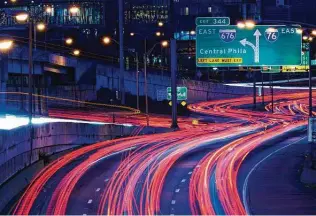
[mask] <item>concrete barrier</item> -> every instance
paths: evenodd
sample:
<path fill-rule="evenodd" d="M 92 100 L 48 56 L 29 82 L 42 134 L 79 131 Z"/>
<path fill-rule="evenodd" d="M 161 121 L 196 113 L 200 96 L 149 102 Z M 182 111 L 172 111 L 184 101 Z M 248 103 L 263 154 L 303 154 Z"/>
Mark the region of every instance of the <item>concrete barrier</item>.
<path fill-rule="evenodd" d="M 49 155 L 69 149 L 77 146 L 95 143 L 101 141 L 112 139 L 116 137 L 126 136 L 130 135 L 134 128 L 135 127 L 127 127 L 119 125 L 97 125 L 85 124 L 63 123 L 53 123 L 39 126 L 35 126 L 34 133 L 32 163 L 33 163 L 39 159 L 39 154 L 42 153 Z M 30 164 L 30 131 L 28 127 L 22 127 L 17 129 L 8 131 L 0 131 L 0 185 L 20 170 L 22 170 Z"/>

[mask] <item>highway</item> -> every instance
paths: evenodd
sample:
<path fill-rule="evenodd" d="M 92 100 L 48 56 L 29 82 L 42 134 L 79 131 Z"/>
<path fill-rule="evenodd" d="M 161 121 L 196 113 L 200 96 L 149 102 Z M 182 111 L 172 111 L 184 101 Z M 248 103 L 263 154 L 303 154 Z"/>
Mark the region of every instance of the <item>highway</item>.
<path fill-rule="evenodd" d="M 223 118 L 228 120 L 211 122 L 198 126 L 192 125 L 192 118 L 181 118 L 179 123 L 181 130 L 167 133 L 129 137 L 107 141 L 84 147 L 67 154 L 50 164 L 36 176 L 19 200 L 14 208 L 13 214 L 111 214 L 139 214 L 143 215 L 168 214 L 248 214 L 249 204 L 244 194 L 247 176 L 260 160 L 270 154 L 274 145 L 285 145 L 290 137 L 303 136 L 297 131 L 302 131 L 307 123 L 307 93 L 275 94 L 275 114 L 271 113 L 271 104 L 266 104 L 265 111 L 253 111 L 244 107 L 251 107 L 252 97 L 246 97 L 205 102 L 189 105 L 188 108 L 202 119 L 210 117 Z M 49 112 L 51 117 L 70 118 L 93 121 L 110 121 L 100 113 L 94 112 L 63 110 L 54 109 Z M 169 116 L 159 116 L 153 114 L 150 119 L 151 125 L 157 127 L 163 127 L 170 126 Z M 124 120 L 138 125 L 145 125 L 145 117 L 136 115 Z M 257 153 L 263 154 L 258 158 L 252 161 L 247 159 Z M 269 101 L 269 95 L 265 99 Z"/>

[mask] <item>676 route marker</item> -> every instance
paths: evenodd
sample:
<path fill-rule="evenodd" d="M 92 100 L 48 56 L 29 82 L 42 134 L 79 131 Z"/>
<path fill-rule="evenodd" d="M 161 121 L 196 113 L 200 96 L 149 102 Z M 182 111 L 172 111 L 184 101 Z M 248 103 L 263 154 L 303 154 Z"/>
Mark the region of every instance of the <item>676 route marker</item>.
<path fill-rule="evenodd" d="M 253 49 L 255 54 L 254 57 L 254 61 L 255 63 L 259 63 L 260 61 L 260 36 L 262 36 L 261 32 L 257 29 L 255 33 L 254 34 L 255 38 L 256 36 L 256 46 L 250 42 L 246 40 L 248 39 L 246 38 L 240 41 L 240 43 L 244 46 L 248 45 Z"/>

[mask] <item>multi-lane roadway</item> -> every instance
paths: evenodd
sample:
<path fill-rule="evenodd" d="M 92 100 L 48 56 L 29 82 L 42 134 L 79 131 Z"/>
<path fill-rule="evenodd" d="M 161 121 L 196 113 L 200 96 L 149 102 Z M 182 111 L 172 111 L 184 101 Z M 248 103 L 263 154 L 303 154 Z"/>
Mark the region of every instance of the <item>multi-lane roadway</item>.
<path fill-rule="evenodd" d="M 294 142 L 306 142 L 304 128 L 307 122 L 307 92 L 275 95 L 276 104 L 275 113 L 271 113 L 271 106 L 267 103 L 264 111 L 255 111 L 247 109 L 247 105 L 252 103 L 252 97 L 205 102 L 187 106 L 191 111 L 200 115 L 199 119 L 206 119 L 210 116 L 215 117 L 215 122 L 211 122 L 198 126 L 192 124 L 192 118 L 180 118 L 180 131 L 159 134 L 136 136 L 107 141 L 84 147 L 67 154 L 50 164 L 35 177 L 16 204 L 12 213 L 17 214 L 111 214 L 139 214 L 143 215 L 164 214 L 260 214 L 261 212 L 252 212 L 249 201 L 249 192 L 247 186 L 252 173 L 260 164 L 269 159 L 268 155 L 292 143 L 291 137 L 300 137 Z M 110 121 L 99 112 L 94 112 L 63 110 L 54 109 L 49 112 L 52 117 L 62 117 L 96 121 Z M 155 116 L 150 117 L 150 125 L 164 127 L 170 125 L 169 116 Z M 146 119 L 141 116 L 134 116 L 124 120 L 134 124 L 145 125 Z M 264 154 L 256 159 L 252 159 L 257 153 Z"/>

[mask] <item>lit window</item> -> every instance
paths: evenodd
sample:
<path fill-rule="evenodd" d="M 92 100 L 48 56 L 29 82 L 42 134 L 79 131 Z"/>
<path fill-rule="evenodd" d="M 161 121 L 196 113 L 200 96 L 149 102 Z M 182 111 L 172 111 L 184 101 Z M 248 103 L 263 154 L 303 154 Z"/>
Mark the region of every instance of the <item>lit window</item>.
<path fill-rule="evenodd" d="M 187 7 L 185 7 L 185 14 L 184 12 L 185 15 L 189 15 L 189 8 Z"/>

